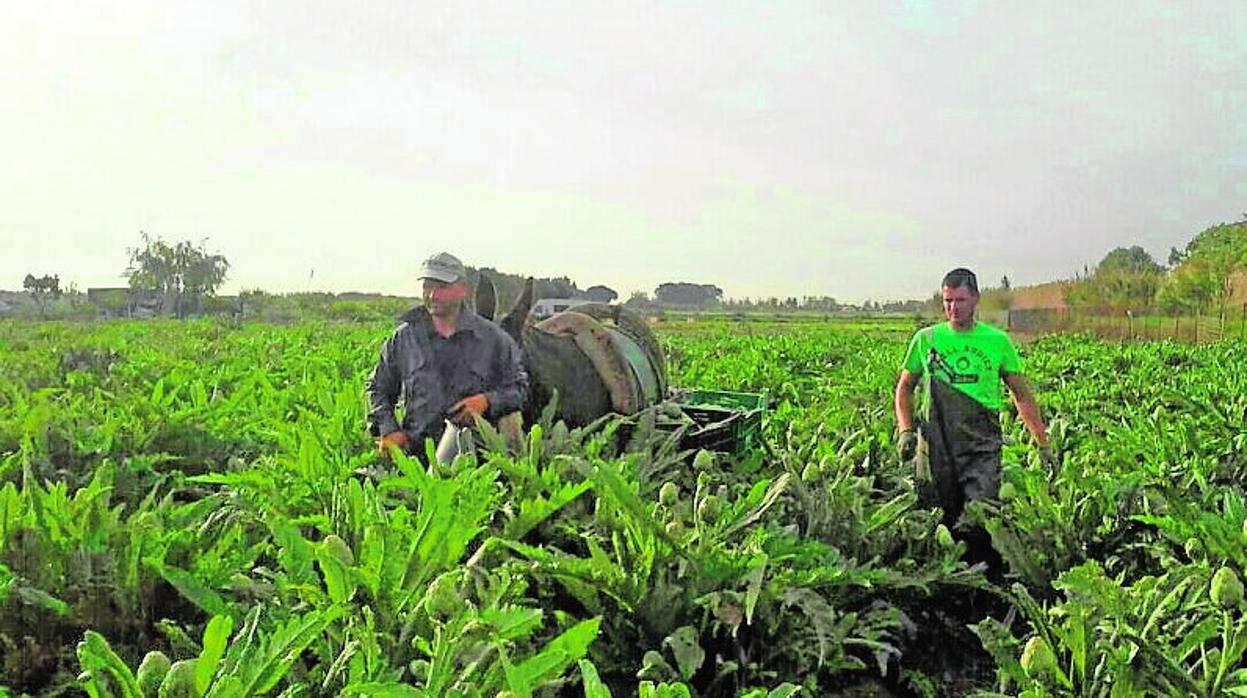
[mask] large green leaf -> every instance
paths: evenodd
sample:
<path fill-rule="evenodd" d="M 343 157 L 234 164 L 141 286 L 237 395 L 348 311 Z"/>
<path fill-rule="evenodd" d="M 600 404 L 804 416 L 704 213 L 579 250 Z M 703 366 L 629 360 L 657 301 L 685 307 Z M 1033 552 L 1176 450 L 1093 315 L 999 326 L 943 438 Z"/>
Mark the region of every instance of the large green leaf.
<path fill-rule="evenodd" d="M 202 583 L 187 571 L 178 568 L 165 565 L 158 565 L 159 574 L 180 592 L 182 596 L 206 612 L 215 615 L 226 615 L 230 612 L 228 605 L 218 593 Z"/>
<path fill-rule="evenodd" d="M 583 659 L 578 662 L 581 672 L 583 688 L 584 688 L 584 698 L 613 698 L 609 689 L 601 680 L 595 666 L 590 660 Z"/>
<path fill-rule="evenodd" d="M 518 694 L 527 695 L 546 682 L 557 678 L 572 665 L 584 656 L 590 644 L 596 639 L 601 622 L 601 618 L 593 618 L 576 624 L 562 633 L 548 644 L 540 653 L 507 670 L 507 680 L 510 688 Z"/>
<path fill-rule="evenodd" d="M 228 640 L 233 628 L 233 619 L 227 616 L 214 616 L 208 623 L 204 632 L 202 650 L 197 659 L 195 673 L 195 685 L 197 690 L 201 695 L 206 693 L 219 667 L 219 663 L 225 654 Z"/>
<path fill-rule="evenodd" d="M 322 542 L 316 549 L 316 558 L 321 570 L 330 599 L 335 603 L 344 603 L 355 593 L 355 584 L 352 578 L 350 569 L 343 563 L 339 557 Z"/>
<path fill-rule="evenodd" d="M 691 626 L 682 626 L 663 640 L 663 644 L 670 648 L 675 659 L 682 679 L 688 682 L 704 662 L 707 655 L 700 644 L 700 638 L 696 629 Z"/>

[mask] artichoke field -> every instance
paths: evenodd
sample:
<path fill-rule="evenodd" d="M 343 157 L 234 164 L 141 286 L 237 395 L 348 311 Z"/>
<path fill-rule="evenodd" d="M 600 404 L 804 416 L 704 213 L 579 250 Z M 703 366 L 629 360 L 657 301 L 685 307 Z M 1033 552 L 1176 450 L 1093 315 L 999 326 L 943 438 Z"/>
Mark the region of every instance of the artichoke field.
<path fill-rule="evenodd" d="M 402 458 L 384 473 L 364 428 L 363 382 L 390 327 L 383 324 L 307 323 L 284 326 L 200 321 L 0 324 L 0 695 L 181 696 L 587 696 L 995 695 L 1054 696 L 1247 695 L 1247 617 L 1241 579 L 1247 564 L 1247 349 L 1240 344 L 1112 344 L 1081 336 L 1044 338 L 1022 348 L 1062 462 L 1056 471 L 1044 470 L 1014 415 L 1005 412 L 1005 469 L 1000 498 L 971 508 L 1009 566 L 1003 586 L 961 560 L 962 544 L 940 531 L 938 512 L 919 508 L 911 471 L 893 454 L 892 386 L 912 324 L 700 323 L 659 325 L 674 386 L 766 393 L 769 405 L 759 446 L 740 456 L 682 451 L 678 433 L 657 428 L 657 411 L 572 429 L 548 419 L 530 426 L 517 454 L 498 446 L 431 469 Z"/>

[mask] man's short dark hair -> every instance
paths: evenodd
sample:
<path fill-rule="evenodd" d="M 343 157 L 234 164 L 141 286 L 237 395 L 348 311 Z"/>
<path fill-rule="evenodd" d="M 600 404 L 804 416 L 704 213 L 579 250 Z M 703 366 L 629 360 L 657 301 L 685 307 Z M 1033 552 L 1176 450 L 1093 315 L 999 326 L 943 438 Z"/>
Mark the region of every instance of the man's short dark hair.
<path fill-rule="evenodd" d="M 947 288 L 954 289 L 966 287 L 976 296 L 980 295 L 977 283 L 977 279 L 974 273 L 968 269 L 964 268 L 957 268 L 948 272 L 943 279 L 942 288 Z"/>

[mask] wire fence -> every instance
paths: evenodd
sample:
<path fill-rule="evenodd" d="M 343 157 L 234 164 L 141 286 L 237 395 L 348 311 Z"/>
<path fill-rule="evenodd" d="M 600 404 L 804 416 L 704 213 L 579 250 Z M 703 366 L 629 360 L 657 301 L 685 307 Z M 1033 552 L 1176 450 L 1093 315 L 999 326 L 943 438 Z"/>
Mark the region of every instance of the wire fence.
<path fill-rule="evenodd" d="M 1211 311 L 1178 316 L 1157 314 L 1101 314 L 1065 309 L 1011 310 L 1003 313 L 1002 324 L 1014 333 L 1033 335 L 1063 332 L 1086 332 L 1108 339 L 1127 341 L 1156 341 L 1168 339 L 1187 342 L 1200 343 L 1237 339 L 1247 341 L 1247 302 L 1239 306 L 1227 306 L 1216 308 Z"/>

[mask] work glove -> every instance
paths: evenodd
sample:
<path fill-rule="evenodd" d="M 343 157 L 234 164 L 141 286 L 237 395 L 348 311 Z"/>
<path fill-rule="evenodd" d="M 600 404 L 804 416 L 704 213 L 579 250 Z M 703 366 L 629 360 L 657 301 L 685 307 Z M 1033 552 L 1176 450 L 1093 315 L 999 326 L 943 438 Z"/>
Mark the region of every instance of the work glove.
<path fill-rule="evenodd" d="M 377 440 L 378 452 L 382 458 L 389 459 L 391 447 L 397 447 L 405 451 L 411 441 L 405 432 L 398 430 L 385 435 Z"/>
<path fill-rule="evenodd" d="M 464 427 L 474 426 L 477 417 L 482 417 L 488 409 L 489 405 L 488 398 L 483 394 L 477 394 L 462 399 L 450 408 L 447 415 L 447 419 L 457 426 Z"/>
<path fill-rule="evenodd" d="M 897 453 L 902 461 L 907 461 L 912 460 L 915 455 L 918 445 L 918 437 L 916 432 L 912 429 L 908 429 L 900 432 L 896 444 Z"/>

